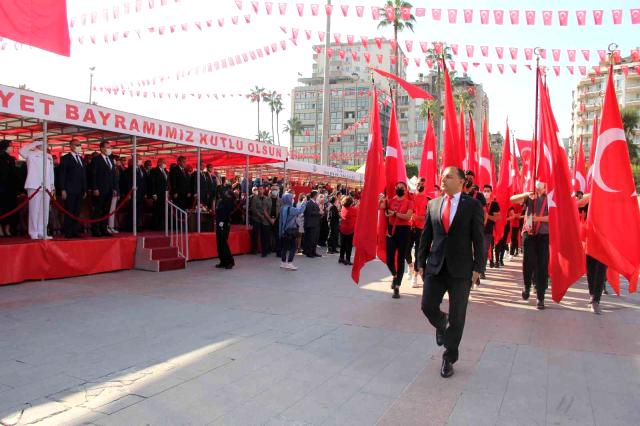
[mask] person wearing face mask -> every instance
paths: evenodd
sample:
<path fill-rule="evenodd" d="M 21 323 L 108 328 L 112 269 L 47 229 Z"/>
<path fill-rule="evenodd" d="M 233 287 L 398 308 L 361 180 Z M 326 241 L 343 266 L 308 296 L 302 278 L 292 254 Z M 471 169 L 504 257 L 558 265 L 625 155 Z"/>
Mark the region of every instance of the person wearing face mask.
<path fill-rule="evenodd" d="M 61 194 L 61 198 L 64 202 L 64 208 L 76 217 L 80 215 L 82 201 L 86 196 L 87 187 L 85 167 L 82 160 L 82 150 L 80 140 L 72 139 L 69 144 L 70 152 L 62 156 L 59 169 L 59 179 Z M 63 233 L 66 238 L 79 238 L 81 233 L 80 223 L 75 219 L 65 215 L 63 226 Z"/>
<path fill-rule="evenodd" d="M 153 222 L 153 230 L 163 230 L 165 227 L 165 211 L 166 193 L 168 186 L 168 174 L 166 170 L 166 162 L 164 158 L 159 158 L 157 162 L 157 166 L 151 170 L 151 196 L 154 201 Z"/>
<path fill-rule="evenodd" d="M 116 165 L 110 157 L 112 153 L 111 146 L 109 141 L 102 141 L 100 144 L 100 153 L 92 160 L 89 183 L 88 187 L 92 195 L 92 218 L 94 219 L 103 217 L 109 213 L 112 197 L 117 197 L 118 193 L 118 182 L 116 172 Z M 95 237 L 106 237 L 111 235 L 107 229 L 109 219 L 105 219 L 92 225 L 92 235 Z"/>
<path fill-rule="evenodd" d="M 28 196 L 34 194 L 39 187 L 40 189 L 34 197 L 29 201 L 29 219 L 28 232 L 31 239 L 52 239 L 47 234 L 47 229 L 49 218 L 49 207 L 50 203 L 48 198 L 44 204 L 44 212 L 43 209 L 43 197 L 49 197 L 43 189 L 47 189 L 54 194 L 54 177 L 53 160 L 51 155 L 43 152 L 43 144 L 42 140 L 36 140 L 20 148 L 20 156 L 26 160 L 27 168 L 27 175 L 25 186 Z M 47 160 L 46 171 L 46 175 L 44 181 L 44 188 L 41 188 L 43 181 L 43 162 Z M 43 224 L 43 215 L 46 222 Z"/>
<path fill-rule="evenodd" d="M 412 252 L 415 246 L 415 256 L 417 260 L 418 249 L 423 229 L 427 206 L 429 200 L 425 192 L 425 179 L 421 178 L 417 186 L 417 192 L 413 197 L 414 209 L 411 221 L 411 229 L 409 241 L 409 246 L 407 249 L 407 262 L 410 268 L 410 272 L 412 276 L 412 288 L 419 288 L 423 286 L 418 283 L 419 268 L 417 262 L 414 263 L 412 257 Z"/>
<path fill-rule="evenodd" d="M 545 309 L 544 301 L 548 283 L 549 243 L 548 208 L 546 189 L 545 183 L 538 181 L 535 187 L 535 192 L 514 195 L 510 199 L 513 204 L 525 201 L 525 220 L 523 228 L 522 241 L 524 250 L 523 271 L 524 288 L 522 292 L 522 300 L 528 300 L 534 275 L 537 298 L 537 309 L 541 310 Z"/>
<path fill-rule="evenodd" d="M 323 256 L 317 253 L 317 247 L 320 228 L 320 222 L 322 214 L 318 199 L 319 198 L 317 190 L 312 190 L 308 198 L 308 204 L 303 214 L 304 224 L 304 238 L 303 242 L 305 255 L 310 258 L 317 257 L 321 257 Z"/>
<path fill-rule="evenodd" d="M 270 189 L 270 195 L 266 202 L 270 225 L 269 226 L 269 231 L 272 243 L 271 246 L 277 257 L 280 257 L 281 253 L 281 244 L 278 228 L 279 218 L 282 205 L 282 200 L 279 196 L 280 193 L 278 185 L 272 185 Z"/>
<path fill-rule="evenodd" d="M 471 170 L 467 170 L 465 173 L 465 179 L 464 192 L 469 196 L 474 199 L 478 200 L 483 208 L 486 206 L 488 200 L 485 198 L 484 193 L 479 191 L 478 187 L 475 183 L 475 173 Z"/>
<path fill-rule="evenodd" d="M 339 225 L 340 218 L 339 213 L 338 207 L 339 203 L 338 197 L 334 196 L 329 197 L 329 202 L 327 212 L 327 218 L 328 226 L 329 230 L 327 240 L 327 247 L 328 249 L 327 254 L 337 254 L 338 243 Z"/>
<path fill-rule="evenodd" d="M 412 217 L 414 208 L 413 203 L 407 195 L 407 185 L 403 182 L 397 182 L 395 188 L 395 196 L 389 200 L 383 195 L 379 198 L 379 208 L 384 210 L 385 214 L 388 218 L 388 227 L 386 239 L 386 260 L 387 266 L 393 277 L 391 288 L 394 292 L 392 297 L 396 299 L 400 297 L 399 290 L 404 273 L 404 265 L 410 237 L 410 221 Z"/>
<path fill-rule="evenodd" d="M 486 268 L 486 263 L 490 253 L 490 268 L 496 268 L 500 266 L 494 261 L 494 249 L 493 251 L 494 239 L 493 234 L 496 222 L 500 220 L 500 209 L 499 205 L 492 195 L 492 185 L 486 184 L 483 188 L 483 194 L 487 202 L 485 209 L 484 243 L 485 242 L 484 250 L 485 256 L 485 270 Z"/>
<path fill-rule="evenodd" d="M 260 196 L 259 192 L 259 188 L 254 186 L 252 189 L 252 193 L 249 200 L 249 208 L 251 231 L 251 250 L 250 254 L 258 254 L 258 242 L 260 235 L 260 222 L 256 212 L 256 204 L 259 200 Z"/>
<path fill-rule="evenodd" d="M 16 166 L 16 159 L 11 155 L 11 141 L 7 140 L 0 140 L 0 217 L 17 207 L 17 196 L 19 192 L 18 173 Z M 14 214 L 6 218 L 0 220 L 0 237 L 8 237 L 12 236 L 12 227 L 16 227 L 18 215 Z"/>
<path fill-rule="evenodd" d="M 234 259 L 231 252 L 228 244 L 228 240 L 231 223 L 231 216 L 235 208 L 235 201 L 233 192 L 228 188 L 224 193 L 216 208 L 216 239 L 218 255 L 220 262 L 216 267 L 217 268 L 232 269 L 235 265 Z"/>

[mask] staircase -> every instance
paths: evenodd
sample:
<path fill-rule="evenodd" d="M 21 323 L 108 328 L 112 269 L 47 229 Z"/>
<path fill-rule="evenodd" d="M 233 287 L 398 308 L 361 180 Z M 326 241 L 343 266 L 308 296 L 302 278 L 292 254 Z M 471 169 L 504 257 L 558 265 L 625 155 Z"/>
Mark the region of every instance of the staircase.
<path fill-rule="evenodd" d="M 170 237 L 160 236 L 145 236 L 137 238 L 137 242 L 135 262 L 135 269 L 158 272 L 185 269 L 186 265 L 186 259 L 178 254 L 178 247 L 171 246 Z"/>

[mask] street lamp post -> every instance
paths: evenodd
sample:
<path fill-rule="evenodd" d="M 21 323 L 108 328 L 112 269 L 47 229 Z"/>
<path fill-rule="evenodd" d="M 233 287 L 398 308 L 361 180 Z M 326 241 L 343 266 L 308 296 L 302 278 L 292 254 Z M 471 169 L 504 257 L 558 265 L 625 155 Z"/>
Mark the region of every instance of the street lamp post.
<path fill-rule="evenodd" d="M 90 72 L 90 78 L 89 97 L 89 104 L 93 103 L 92 102 L 93 80 L 93 73 L 96 67 L 94 66 L 93 66 L 89 68 Z"/>

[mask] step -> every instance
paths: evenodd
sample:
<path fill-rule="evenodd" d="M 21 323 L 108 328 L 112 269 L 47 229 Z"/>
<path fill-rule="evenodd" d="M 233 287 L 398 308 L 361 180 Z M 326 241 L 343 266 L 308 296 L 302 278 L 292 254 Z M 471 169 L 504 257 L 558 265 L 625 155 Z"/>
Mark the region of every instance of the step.
<path fill-rule="evenodd" d="M 154 248 L 160 248 L 169 247 L 171 244 L 170 237 L 160 236 L 156 237 L 143 237 L 144 245 L 142 247 L 151 249 Z"/>
<path fill-rule="evenodd" d="M 151 249 L 151 260 L 159 260 L 170 259 L 178 257 L 178 247 L 160 247 Z"/>
<path fill-rule="evenodd" d="M 172 270 L 176 270 L 185 269 L 186 265 L 185 259 L 181 257 L 175 257 L 175 258 L 159 260 L 159 272 L 167 271 Z"/>

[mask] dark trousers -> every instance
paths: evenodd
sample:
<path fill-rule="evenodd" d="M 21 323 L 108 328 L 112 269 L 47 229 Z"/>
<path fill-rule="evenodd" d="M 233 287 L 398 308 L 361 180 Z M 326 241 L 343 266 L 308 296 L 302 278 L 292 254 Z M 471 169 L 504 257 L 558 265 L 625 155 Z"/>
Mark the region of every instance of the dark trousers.
<path fill-rule="evenodd" d="M 535 283 L 538 300 L 544 300 L 545 293 L 548 286 L 549 241 L 549 234 L 540 234 L 532 235 L 525 233 L 523 236 L 524 257 L 523 262 L 523 275 L 525 290 L 529 291 L 532 284 L 533 277 L 535 274 Z"/>
<path fill-rule="evenodd" d="M 351 256 L 353 244 L 353 238 L 354 234 L 341 234 L 340 254 L 339 258 L 347 262 L 351 262 Z"/>
<path fill-rule="evenodd" d="M 386 236 L 386 261 L 388 269 L 394 277 L 393 284 L 400 287 L 404 271 L 404 267 L 407 249 L 410 236 L 410 227 L 406 225 L 401 225 L 399 226 L 395 226 L 394 230 L 392 225 L 388 227 L 388 234 L 392 236 Z"/>
<path fill-rule="evenodd" d="M 272 228 L 270 224 L 260 224 L 260 231 L 261 253 L 264 258 L 271 252 L 271 228 Z"/>
<path fill-rule="evenodd" d="M 327 239 L 327 246 L 329 251 L 337 251 L 338 245 L 338 241 L 339 229 L 338 224 L 330 224 L 329 227 L 329 233 Z"/>
<path fill-rule="evenodd" d="M 281 258 L 282 262 L 287 262 L 291 263 L 293 260 L 297 251 L 296 240 L 297 238 L 297 234 L 285 232 L 280 239 L 281 243 Z"/>
<path fill-rule="evenodd" d="M 217 246 L 218 256 L 220 260 L 220 264 L 224 266 L 231 266 L 235 265 L 235 263 L 228 244 L 228 240 L 230 229 L 230 223 L 223 223 L 223 227 L 220 227 L 220 222 L 216 222 L 216 240 Z"/>
<path fill-rule="evenodd" d="M 77 194 L 67 193 L 66 201 L 65 199 L 64 204 L 64 208 L 70 213 L 77 217 L 80 215 L 82 200 L 83 199 L 82 194 Z M 64 219 L 63 228 L 62 230 L 64 235 L 68 237 L 79 235 L 81 230 L 80 223 L 76 220 L 66 215 L 65 215 Z"/>
<path fill-rule="evenodd" d="M 304 227 L 305 232 L 304 239 L 304 254 L 308 256 L 312 256 L 316 254 L 316 247 L 318 243 L 318 239 L 320 230 L 319 226 L 312 227 L 308 227 Z"/>
<path fill-rule="evenodd" d="M 165 203 L 166 197 L 163 192 L 163 194 L 158 196 L 157 200 L 154 201 L 153 212 L 153 228 L 156 230 L 165 230 Z"/>
<path fill-rule="evenodd" d="M 502 262 L 504 259 L 504 255 L 508 248 L 507 242 L 508 238 L 509 230 L 510 230 L 509 225 L 505 226 L 503 237 L 495 244 L 495 263 Z"/>
<path fill-rule="evenodd" d="M 279 235 L 279 228 L 278 224 L 279 222 L 276 218 L 276 220 L 275 224 L 270 226 L 271 233 L 272 239 L 272 251 L 274 251 L 278 257 L 281 255 L 281 239 Z"/>
<path fill-rule="evenodd" d="M 445 261 L 438 275 L 424 273 L 424 286 L 421 309 L 431 324 L 438 329 L 444 329 L 444 343 L 445 351 L 442 358 L 454 363 L 458 360 L 458 349 L 463 333 L 470 290 L 470 279 L 452 277 L 448 272 Z M 449 293 L 449 304 L 448 325 L 445 321 L 446 317 L 440 308 L 445 292 Z"/>
<path fill-rule="evenodd" d="M 518 250 L 519 246 L 518 235 L 519 237 L 519 228 L 516 227 L 511 229 L 511 238 L 510 255 L 514 256 L 517 255 Z"/>
<path fill-rule="evenodd" d="M 586 259 L 588 287 L 592 302 L 599 303 L 602 295 L 605 283 L 607 268 L 607 266 L 591 256 L 587 255 Z"/>
<path fill-rule="evenodd" d="M 133 232 L 133 199 L 130 199 L 126 208 L 127 209 L 125 225 L 125 230 L 129 232 Z M 136 226 L 137 230 L 141 230 L 143 226 L 142 221 L 142 213 L 144 200 L 143 196 L 139 196 L 136 202 Z"/>
<path fill-rule="evenodd" d="M 418 228 L 411 228 L 410 233 L 408 244 L 408 247 L 406 251 L 406 260 L 408 264 L 414 264 L 414 266 L 414 270 L 417 271 L 419 266 L 413 263 L 412 253 L 415 249 L 415 256 L 417 260 L 417 253 L 422 233 L 422 229 Z"/>
<path fill-rule="evenodd" d="M 258 240 L 260 235 L 261 229 L 260 230 L 261 225 L 259 222 L 252 220 L 251 225 L 252 225 L 251 236 L 251 253 L 255 255 L 258 251 Z"/>
<path fill-rule="evenodd" d="M 484 245 L 483 249 L 484 249 L 483 255 L 484 259 L 484 268 L 486 271 L 486 264 L 489 257 L 490 255 L 492 264 L 493 262 L 493 248 L 492 250 L 493 242 L 493 233 L 484 233 Z"/>
<path fill-rule="evenodd" d="M 92 219 L 96 219 L 108 215 L 113 194 L 111 191 L 101 191 L 99 196 L 93 196 L 92 201 Z M 108 218 L 105 218 L 103 221 L 97 222 L 92 225 L 92 231 L 93 235 L 107 235 Z"/>
<path fill-rule="evenodd" d="M 320 222 L 319 230 L 318 233 L 317 244 L 321 246 L 321 247 L 325 247 L 327 242 L 327 238 L 329 233 L 329 228 L 328 223 L 326 219 L 326 216 L 322 216 Z"/>

